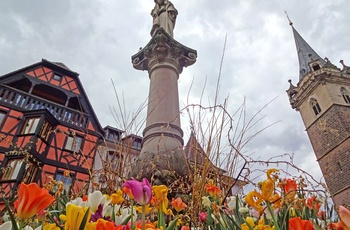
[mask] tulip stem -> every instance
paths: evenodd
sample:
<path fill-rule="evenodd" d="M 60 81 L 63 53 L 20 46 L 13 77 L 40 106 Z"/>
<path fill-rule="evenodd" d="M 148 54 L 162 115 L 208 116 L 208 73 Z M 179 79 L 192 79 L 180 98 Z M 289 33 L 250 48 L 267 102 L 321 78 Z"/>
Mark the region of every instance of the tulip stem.
<path fill-rule="evenodd" d="M 142 230 L 145 230 L 145 220 L 146 206 L 144 205 L 142 205 Z"/>
<path fill-rule="evenodd" d="M 135 228 L 133 218 L 134 218 L 133 211 L 134 201 L 135 200 L 131 199 L 131 229 L 134 230 Z"/>

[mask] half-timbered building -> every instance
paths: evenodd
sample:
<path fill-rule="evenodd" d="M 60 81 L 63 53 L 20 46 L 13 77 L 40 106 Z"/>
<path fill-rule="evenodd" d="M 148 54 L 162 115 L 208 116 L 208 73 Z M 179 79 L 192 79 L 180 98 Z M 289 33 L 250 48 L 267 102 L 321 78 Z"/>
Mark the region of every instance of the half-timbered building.
<path fill-rule="evenodd" d="M 87 189 L 96 152 L 96 147 L 104 132 L 95 114 L 76 72 L 72 71 L 62 63 L 52 62 L 43 59 L 42 61 L 7 74 L 0 76 L 0 185 L 1 193 L 11 199 L 14 195 L 20 182 L 30 183 L 35 182 L 42 186 L 50 179 L 63 182 L 67 192 Z"/>

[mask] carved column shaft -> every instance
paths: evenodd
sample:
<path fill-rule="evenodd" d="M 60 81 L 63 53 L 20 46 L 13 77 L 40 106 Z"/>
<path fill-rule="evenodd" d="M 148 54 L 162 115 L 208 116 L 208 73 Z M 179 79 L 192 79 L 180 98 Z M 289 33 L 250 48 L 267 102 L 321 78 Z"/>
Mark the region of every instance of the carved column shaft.
<path fill-rule="evenodd" d="M 180 127 L 179 105 L 178 86 L 178 82 L 177 84 L 179 74 L 176 67 L 166 62 L 159 62 L 151 67 L 149 71 L 150 83 L 146 127 L 143 133 L 144 138 L 142 151 L 161 151 L 172 150 L 183 146 L 183 141 L 182 139 L 183 133 Z"/>
<path fill-rule="evenodd" d="M 167 170 L 182 175 L 186 174 L 186 161 L 183 154 L 183 132 L 180 125 L 180 117 L 178 87 L 178 78 L 184 67 L 194 64 L 197 56 L 196 51 L 180 44 L 161 28 L 158 28 L 149 43 L 135 55 L 132 58 L 132 62 L 135 69 L 142 70 L 148 70 L 150 81 L 147 116 L 146 121 L 146 127 L 143 133 L 143 145 L 135 166 L 130 173 L 130 176 L 137 177 L 145 177 L 149 178 L 157 172 Z"/>

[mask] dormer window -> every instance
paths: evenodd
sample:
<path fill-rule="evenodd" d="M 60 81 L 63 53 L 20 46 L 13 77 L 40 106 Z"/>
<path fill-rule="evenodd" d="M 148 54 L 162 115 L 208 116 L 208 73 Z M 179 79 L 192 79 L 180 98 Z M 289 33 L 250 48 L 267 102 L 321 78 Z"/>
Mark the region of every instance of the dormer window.
<path fill-rule="evenodd" d="M 344 100 L 347 104 L 350 104 L 350 96 L 348 91 L 343 87 L 341 89 L 341 93 Z"/>
<path fill-rule="evenodd" d="M 62 76 L 57 74 L 54 74 L 53 79 L 60 82 L 62 78 Z"/>
<path fill-rule="evenodd" d="M 321 111 L 320 105 L 319 104 L 316 99 L 312 98 L 310 101 L 311 107 L 315 115 L 318 115 Z"/>
<path fill-rule="evenodd" d="M 312 66 L 313 71 L 316 71 L 320 69 L 320 65 L 316 64 Z"/>
<path fill-rule="evenodd" d="M 312 71 L 316 71 L 320 69 L 321 69 L 321 65 L 319 60 L 312 60 L 309 64 L 309 66 Z"/>

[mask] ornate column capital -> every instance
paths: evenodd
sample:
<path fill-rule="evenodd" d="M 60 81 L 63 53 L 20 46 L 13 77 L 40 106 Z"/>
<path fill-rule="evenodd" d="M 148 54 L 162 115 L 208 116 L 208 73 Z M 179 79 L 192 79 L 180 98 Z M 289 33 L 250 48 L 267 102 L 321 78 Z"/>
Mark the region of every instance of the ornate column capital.
<path fill-rule="evenodd" d="M 132 63 L 134 68 L 138 70 L 148 70 L 150 74 L 151 71 L 159 64 L 171 65 L 175 67 L 177 72 L 180 74 L 184 67 L 188 67 L 196 62 L 197 55 L 197 51 L 193 49 L 187 47 L 178 42 L 174 39 L 162 28 L 158 28 L 153 36 L 147 45 L 136 54 L 132 56 Z"/>

